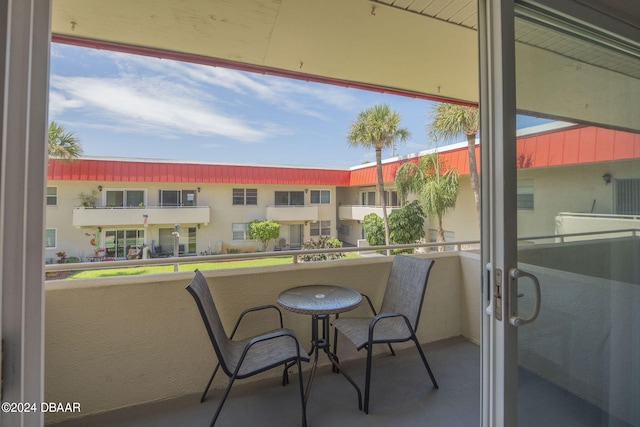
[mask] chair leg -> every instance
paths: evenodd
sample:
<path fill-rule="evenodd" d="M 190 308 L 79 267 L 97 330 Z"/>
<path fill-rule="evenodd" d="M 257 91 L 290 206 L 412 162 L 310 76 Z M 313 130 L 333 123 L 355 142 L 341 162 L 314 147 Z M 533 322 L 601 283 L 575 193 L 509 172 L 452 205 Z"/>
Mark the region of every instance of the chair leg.
<path fill-rule="evenodd" d="M 302 427 L 307 427 L 306 410 L 305 389 L 304 391 L 303 377 L 300 359 L 297 359 L 298 372 L 299 380 L 300 393 L 302 409 Z"/>
<path fill-rule="evenodd" d="M 395 352 L 391 344 L 392 343 L 388 343 L 388 346 L 392 355 L 395 356 L 396 356 Z"/>
<path fill-rule="evenodd" d="M 220 364 L 218 363 L 215 368 L 212 375 L 209 380 L 205 389 L 201 397 L 200 403 L 201 402 L 202 404 L 206 398 L 207 393 L 218 370 L 220 366 Z"/>
<path fill-rule="evenodd" d="M 285 386 L 290 383 L 289 382 L 288 372 L 288 368 L 294 365 L 290 365 L 287 363 L 285 363 L 284 366 L 282 381 L 282 386 Z"/>
<path fill-rule="evenodd" d="M 434 388 L 439 389 L 439 387 L 436 381 L 429 364 L 425 355 L 418 342 L 417 337 L 414 335 L 412 338 L 419 352 L 423 362 L 427 370 L 431 380 L 434 387 Z"/>
<path fill-rule="evenodd" d="M 217 408 L 213 418 L 210 424 L 210 427 L 213 427 L 215 423 L 228 396 L 235 379 L 235 377 L 230 377 L 229 379 L 229 383 L 219 404 Z"/>
<path fill-rule="evenodd" d="M 369 406 L 370 388 L 372 364 L 372 346 L 370 343 L 367 347 L 367 360 L 366 365 L 365 388 L 364 407 L 364 411 L 367 415 L 369 412 Z"/>

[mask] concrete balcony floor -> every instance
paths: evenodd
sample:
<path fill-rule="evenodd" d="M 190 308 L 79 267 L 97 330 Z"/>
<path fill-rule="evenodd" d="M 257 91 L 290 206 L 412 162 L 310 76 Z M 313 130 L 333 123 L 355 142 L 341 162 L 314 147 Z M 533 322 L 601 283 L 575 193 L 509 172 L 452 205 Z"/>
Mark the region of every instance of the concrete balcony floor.
<path fill-rule="evenodd" d="M 320 354 L 319 367 L 311 389 L 307 411 L 308 427 L 348 426 L 353 427 L 421 426 L 466 427 L 480 424 L 480 351 L 478 346 L 461 337 L 457 337 L 422 345 L 440 387 L 438 391 L 432 387 L 427 373 L 414 347 L 398 351 L 395 358 L 387 352 L 374 356 L 369 416 L 358 410 L 356 392 L 343 376 L 332 373 L 324 354 Z M 216 424 L 217 427 L 232 426 L 301 426 L 301 416 L 296 375 L 292 375 L 288 387 L 282 387 L 277 379 L 272 378 L 249 383 L 236 382 Z M 123 427 L 208 426 L 222 394 L 222 389 L 211 390 L 206 401 L 201 404 L 198 395 L 190 395 L 171 400 L 132 407 L 50 425 L 58 427 L 95 426 Z M 364 383 L 365 359 L 344 361 L 343 367 L 362 388 Z M 202 372 L 203 389 L 211 372 Z M 351 345 L 342 338 L 338 346 Z M 306 369 L 305 386 L 308 373 Z"/>

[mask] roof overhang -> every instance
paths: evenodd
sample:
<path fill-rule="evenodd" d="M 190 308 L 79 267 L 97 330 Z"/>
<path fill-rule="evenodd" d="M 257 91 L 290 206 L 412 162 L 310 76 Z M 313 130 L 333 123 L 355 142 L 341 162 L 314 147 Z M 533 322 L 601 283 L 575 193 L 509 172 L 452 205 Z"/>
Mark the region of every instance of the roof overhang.
<path fill-rule="evenodd" d="M 478 48 L 476 30 L 364 0 L 213 0 L 184 0 L 178 3 L 170 0 L 116 0 L 107 2 L 92 0 L 54 0 L 52 18 L 54 40 L 199 62 L 229 66 L 305 79 L 349 84 L 411 95 L 476 103 L 478 99 Z"/>
<path fill-rule="evenodd" d="M 184 0 L 177 2 L 170 0 L 54 0 L 52 15 L 53 40 L 64 42 L 282 75 L 290 77 L 359 87 L 437 100 L 477 103 L 479 78 L 477 25 L 477 0 L 448 0 L 435 2 L 423 0 Z M 517 51 L 518 107 L 520 111 L 587 124 L 598 124 L 620 129 L 637 130 L 639 111 L 620 99 L 640 99 L 640 70 L 637 66 L 638 27 L 619 20 L 615 23 L 633 38 L 623 48 L 631 47 L 613 61 L 607 56 L 611 50 L 594 51 L 587 42 L 582 54 L 575 56 L 571 38 L 559 33 L 549 34 L 548 27 L 527 25 L 526 18 L 516 27 Z M 616 62 L 628 74 L 610 67 Z M 579 102 L 557 102 L 563 99 L 572 99 Z M 568 0 L 561 4 L 580 3 Z"/>

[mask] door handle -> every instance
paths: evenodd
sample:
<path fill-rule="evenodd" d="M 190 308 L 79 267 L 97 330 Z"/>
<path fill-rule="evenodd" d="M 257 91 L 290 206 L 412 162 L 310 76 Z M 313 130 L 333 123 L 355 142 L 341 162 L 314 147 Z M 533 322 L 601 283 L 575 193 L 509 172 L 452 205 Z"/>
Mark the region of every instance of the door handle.
<path fill-rule="evenodd" d="M 517 327 L 531 323 L 538 317 L 540 309 L 541 294 L 539 281 L 538 281 L 537 277 L 532 274 L 516 268 L 509 269 L 509 273 L 510 293 L 514 290 L 519 278 L 525 277 L 530 279 L 534 285 L 534 305 L 532 314 L 527 318 L 518 317 L 514 312 L 509 316 L 509 321 L 512 325 Z M 517 308 L 517 303 L 512 305 Z"/>

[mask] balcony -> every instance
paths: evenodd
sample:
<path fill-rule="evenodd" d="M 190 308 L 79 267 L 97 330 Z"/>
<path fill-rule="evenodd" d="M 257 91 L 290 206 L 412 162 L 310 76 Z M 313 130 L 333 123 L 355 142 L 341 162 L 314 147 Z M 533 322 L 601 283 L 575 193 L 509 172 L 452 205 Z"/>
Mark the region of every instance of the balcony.
<path fill-rule="evenodd" d="M 184 289 L 193 275 L 190 271 L 166 274 L 66 281 L 46 282 L 45 401 L 81 402 L 82 414 L 47 413 L 45 421 L 50 424 L 101 413 L 93 421 L 81 420 L 66 425 L 101 425 L 100 417 L 119 416 L 116 409 L 148 404 L 134 409 L 149 425 L 161 425 L 154 416 L 153 404 L 162 401 L 165 408 L 173 408 L 178 412 L 166 414 L 165 425 L 206 425 L 227 379 L 222 375 L 216 376 L 215 389 L 206 404 L 200 405 L 196 394 L 202 391 L 215 362 L 215 357 L 193 300 Z M 455 356 L 457 344 L 451 348 L 452 355 L 435 355 L 439 344 L 427 345 L 427 355 L 434 358 L 431 365 L 439 382 L 450 383 L 450 378 L 459 376 L 458 367 L 446 361 L 449 357 L 475 359 L 468 375 L 459 379 L 464 383 L 444 393 L 419 385 L 421 381 L 409 386 L 414 374 L 403 375 L 395 369 L 387 374 L 374 372 L 374 391 L 384 393 L 384 381 L 403 391 L 394 398 L 372 398 L 373 414 L 368 417 L 358 411 L 353 390 L 343 377 L 331 375 L 326 358 L 321 357 L 319 372 L 325 374 L 314 381 L 309 408 L 309 425 L 345 425 L 324 417 L 348 414 L 366 424 L 377 416 L 389 423 L 389 414 L 399 414 L 396 404 L 407 410 L 408 404 L 416 411 L 432 400 L 453 410 L 452 403 L 445 403 L 448 395 L 451 399 L 464 387 L 472 396 L 472 416 L 477 418 L 478 398 L 478 347 L 466 341 L 479 341 L 479 288 L 478 284 L 479 256 L 469 253 L 439 253 L 429 257 L 437 260 L 431 275 L 418 335 L 421 343 L 430 343 L 448 338 L 464 336 L 455 340 L 473 356 Z M 294 285 L 329 283 L 348 286 L 370 295 L 378 306 L 383 294 L 391 258 L 377 257 L 253 268 L 211 270 L 205 273 L 225 325 L 229 329 L 240 312 L 250 306 L 273 303 L 280 292 Z M 243 380 L 237 384 L 245 387 L 247 396 L 261 400 L 260 411 L 234 410 L 234 405 L 244 406 L 241 388 L 232 390 L 230 400 L 224 408 L 220 425 L 258 425 L 259 421 L 237 421 L 251 415 L 263 421 L 262 407 L 272 398 L 292 408 L 293 417 L 274 414 L 273 425 L 298 425 L 298 406 L 289 405 L 286 395 L 296 390 L 292 386 L 274 393 L 273 383 L 281 372 L 273 370 L 261 375 L 259 381 Z M 285 325 L 294 329 L 305 347 L 310 343 L 310 317 L 283 311 Z M 350 366 L 357 381 L 362 384 L 362 355 L 343 339 L 339 352 L 341 359 Z M 415 348 L 407 351 L 408 361 L 415 357 Z M 414 418 L 423 416 L 423 412 L 410 412 Z M 269 410 L 283 410 L 275 402 Z M 254 328 L 270 327 L 266 325 L 250 325 Z M 106 425 L 119 425 L 114 421 L 106 421 Z M 144 420 L 128 425 L 144 425 Z M 178 421 L 184 417 L 192 421 Z"/>
<path fill-rule="evenodd" d="M 78 227 L 98 227 L 143 225 L 146 215 L 147 225 L 186 224 L 200 224 L 207 225 L 210 221 L 210 206 L 168 207 L 147 206 L 145 207 L 130 207 L 126 208 L 118 207 L 101 207 L 95 208 L 77 207 L 73 209 L 72 222 L 73 226 Z"/>
<path fill-rule="evenodd" d="M 317 206 L 307 205 L 272 205 L 267 207 L 266 212 L 266 219 L 281 222 L 306 221 L 317 221 L 319 218 Z"/>
<path fill-rule="evenodd" d="M 373 213 L 377 215 L 382 218 L 383 216 L 383 208 L 380 206 L 356 205 L 346 205 L 338 207 L 338 216 L 340 220 L 355 220 L 362 221 L 366 215 Z M 400 207 L 393 207 L 387 206 L 387 214 L 389 215 L 393 210 L 400 209 Z"/>
<path fill-rule="evenodd" d="M 46 424 L 61 427 L 101 425 L 118 426 L 143 426 L 208 425 L 227 379 L 219 374 L 207 401 L 201 405 L 198 398 L 216 361 L 194 302 L 184 289 L 194 274 L 187 272 L 144 276 L 46 282 L 45 393 L 46 402 L 80 402 L 82 413 L 46 413 Z M 382 346 L 375 355 L 370 416 L 357 410 L 353 388 L 340 376 L 332 374 L 325 357 L 321 356 L 319 371 L 312 388 L 307 411 L 310 426 L 370 426 L 407 425 L 458 426 L 479 425 L 480 415 L 480 279 L 482 272 L 479 255 L 467 252 L 445 252 L 419 255 L 436 260 L 427 288 L 418 335 L 441 389 L 434 391 L 414 349 L 406 345 L 395 345 L 399 357 L 392 358 Z M 545 402 L 545 413 L 568 420 L 564 425 L 590 425 L 590 420 L 632 420 L 627 413 L 635 407 L 626 380 L 610 384 L 590 367 L 623 363 L 633 372 L 632 347 L 637 345 L 636 324 L 623 327 L 618 315 L 606 320 L 613 303 L 631 307 L 638 300 L 636 268 L 630 281 L 622 276 L 615 284 L 594 274 L 587 282 L 573 272 L 529 265 L 524 267 L 541 278 L 542 295 L 553 295 L 542 307 L 539 319 L 524 330 L 520 377 L 527 386 L 521 390 L 524 402 Z M 371 296 L 374 305 L 380 306 L 391 261 L 389 256 L 263 267 L 205 271 L 225 327 L 231 328 L 238 314 L 247 307 L 272 303 L 281 291 L 295 285 L 329 283 L 351 287 Z M 287 388 L 279 387 L 279 370 L 272 370 L 256 378 L 237 382 L 223 410 L 218 426 L 245 425 L 300 425 L 295 383 Z M 343 339 L 338 353 L 344 366 L 361 386 L 364 382 L 364 356 Z M 294 329 L 304 347 L 310 343 L 310 317 L 283 311 L 285 325 Z M 567 349 L 578 347 L 592 357 L 593 365 L 574 363 Z M 625 247 L 638 244 L 637 237 L 606 243 L 619 245 L 627 253 L 638 253 Z M 522 406 L 520 424 L 528 427 L 527 412 L 540 410 L 536 404 Z M 571 242 L 559 256 L 576 256 L 577 242 Z M 243 336 L 274 325 L 248 324 Z M 523 288 L 525 309 L 530 303 L 531 293 Z M 612 288 L 617 299 L 601 304 Z M 598 292 L 599 298 L 590 298 L 586 290 Z M 599 393 L 604 384 L 609 394 Z M 540 245 L 540 253 L 550 249 Z M 574 312 L 576 304 L 584 309 Z"/>

